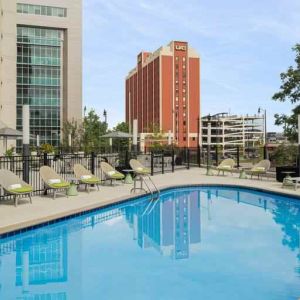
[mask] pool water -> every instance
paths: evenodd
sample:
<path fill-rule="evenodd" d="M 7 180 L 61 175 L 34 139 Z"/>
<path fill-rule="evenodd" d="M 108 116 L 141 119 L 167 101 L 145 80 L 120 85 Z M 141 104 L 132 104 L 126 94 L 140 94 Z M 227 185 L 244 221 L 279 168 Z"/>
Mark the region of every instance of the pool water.
<path fill-rule="evenodd" d="M 169 190 L 162 193 L 159 201 L 150 202 L 148 197 L 144 197 L 107 208 L 88 214 L 0 240 L 0 299 L 45 299 L 49 300 L 82 299 L 216 299 L 271 300 L 300 299 L 300 200 L 244 189 L 217 187 L 196 187 Z"/>

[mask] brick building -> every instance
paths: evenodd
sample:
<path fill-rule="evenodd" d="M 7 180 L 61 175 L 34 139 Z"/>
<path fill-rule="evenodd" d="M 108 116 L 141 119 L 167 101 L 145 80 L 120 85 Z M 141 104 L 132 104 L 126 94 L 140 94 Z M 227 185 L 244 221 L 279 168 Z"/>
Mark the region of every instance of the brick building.
<path fill-rule="evenodd" d="M 187 42 L 177 41 L 172 41 L 167 46 L 163 46 L 154 52 L 141 52 L 137 57 L 137 66 L 131 70 L 126 78 L 126 121 L 132 129 L 133 120 L 137 118 L 138 126 L 138 131 L 141 143 L 143 149 L 145 139 L 151 132 L 154 124 L 167 135 L 170 135 L 174 144 L 180 147 L 197 147 L 198 133 L 198 119 L 200 115 L 200 59 L 195 50 L 190 47 Z"/>

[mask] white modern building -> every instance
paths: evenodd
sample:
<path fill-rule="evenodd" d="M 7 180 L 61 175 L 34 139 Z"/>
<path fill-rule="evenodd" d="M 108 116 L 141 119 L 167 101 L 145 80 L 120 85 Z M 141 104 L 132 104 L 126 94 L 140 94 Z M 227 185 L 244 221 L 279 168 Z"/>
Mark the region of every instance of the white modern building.
<path fill-rule="evenodd" d="M 264 115 L 260 114 L 256 115 L 246 115 L 242 116 L 238 115 L 231 115 L 227 113 L 217 113 L 219 114 L 204 116 L 201 120 L 202 125 L 201 128 L 201 145 L 205 147 L 209 144 L 213 146 L 217 145 L 221 147 L 223 155 L 225 155 L 236 151 L 236 147 L 239 146 L 245 151 L 252 149 L 260 145 L 263 145 L 265 140 L 265 128 Z M 210 130 L 210 142 L 208 137 Z"/>
<path fill-rule="evenodd" d="M 10 127 L 22 130 L 22 104 L 30 104 L 30 130 L 32 135 L 39 135 L 41 143 L 48 142 L 57 147 L 60 141 L 62 124 L 66 120 L 81 119 L 82 113 L 82 0 L 0 0 L 0 120 Z"/>

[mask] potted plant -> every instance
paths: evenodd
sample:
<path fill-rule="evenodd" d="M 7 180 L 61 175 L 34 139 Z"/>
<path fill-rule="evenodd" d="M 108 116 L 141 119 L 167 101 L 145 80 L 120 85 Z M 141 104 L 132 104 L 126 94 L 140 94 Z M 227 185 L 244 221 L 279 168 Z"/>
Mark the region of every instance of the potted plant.
<path fill-rule="evenodd" d="M 52 154 L 54 154 L 54 148 L 51 144 L 45 143 L 46 144 L 42 144 L 40 148 L 43 153 Z"/>
<path fill-rule="evenodd" d="M 270 158 L 271 160 L 275 162 L 276 166 L 276 180 L 283 183 L 283 179 L 287 176 L 287 174 L 283 172 L 293 172 L 291 175 L 295 177 L 299 175 L 299 168 L 297 165 L 298 150 L 296 145 L 294 144 L 280 144 Z"/>

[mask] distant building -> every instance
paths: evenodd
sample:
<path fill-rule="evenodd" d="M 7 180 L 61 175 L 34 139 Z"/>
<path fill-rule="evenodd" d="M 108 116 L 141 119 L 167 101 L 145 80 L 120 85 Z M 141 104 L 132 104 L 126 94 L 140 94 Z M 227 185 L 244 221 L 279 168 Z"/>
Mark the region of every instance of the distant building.
<path fill-rule="evenodd" d="M 12 0 L 0 0 L 0 83 L 0 119 L 10 127 L 22 130 L 22 104 L 30 104 L 30 131 L 32 135 L 39 135 L 41 143 L 50 143 L 55 146 L 59 145 L 63 121 L 74 119 L 81 119 L 82 115 L 82 0 L 24 0 L 20 1 Z"/>
<path fill-rule="evenodd" d="M 288 141 L 286 136 L 282 133 L 274 132 L 268 132 L 267 135 L 267 139 L 268 143 L 283 143 Z"/>
<path fill-rule="evenodd" d="M 246 116 L 231 115 L 227 113 L 219 113 L 211 116 L 206 116 L 201 119 L 202 126 L 201 139 L 202 146 L 206 147 L 208 139 L 208 123 L 211 123 L 211 146 L 217 145 L 221 146 L 223 155 L 225 155 L 236 151 L 237 146 L 243 147 L 243 151 L 250 151 L 259 145 L 263 145 L 265 136 L 264 129 L 264 115 L 244 115 Z"/>
<path fill-rule="evenodd" d="M 197 146 L 198 119 L 200 114 L 200 59 L 196 51 L 189 46 L 187 42 L 173 41 L 166 46 L 164 46 L 152 53 L 148 52 L 141 52 L 137 57 L 137 66 L 131 70 L 126 78 L 126 121 L 132 129 L 133 120 L 137 118 L 138 124 L 138 131 L 141 143 L 141 148 L 143 148 L 145 139 L 152 131 L 151 127 L 155 124 L 162 131 L 171 135 L 172 142 L 180 147 L 193 147 Z"/>

